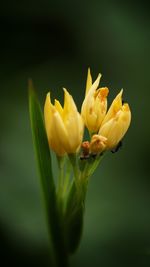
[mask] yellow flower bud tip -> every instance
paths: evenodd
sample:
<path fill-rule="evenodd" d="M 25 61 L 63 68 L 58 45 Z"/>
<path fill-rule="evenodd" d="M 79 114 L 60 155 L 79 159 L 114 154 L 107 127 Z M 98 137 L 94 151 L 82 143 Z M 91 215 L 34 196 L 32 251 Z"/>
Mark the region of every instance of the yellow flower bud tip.
<path fill-rule="evenodd" d="M 95 134 L 94 136 L 93 134 L 90 144 L 90 153 L 93 154 L 98 154 L 105 150 L 106 145 L 107 141 L 107 138 L 101 135 L 99 135 Z"/>
<path fill-rule="evenodd" d="M 127 111 L 129 113 L 130 113 L 130 109 L 128 104 L 126 103 L 124 103 L 120 110 L 115 114 L 114 119 L 114 120 L 118 120 L 120 117 L 121 115 L 123 120 L 129 119 L 128 118 L 128 116 L 126 116 Z"/>
<path fill-rule="evenodd" d="M 118 111 L 122 106 L 122 100 L 123 88 L 118 95 L 117 95 L 112 104 L 112 106 L 114 114 L 117 112 L 118 112 Z"/>
<path fill-rule="evenodd" d="M 92 83 L 90 87 L 89 87 L 87 92 L 86 93 L 86 97 L 89 93 L 92 94 L 93 94 L 96 89 L 98 88 L 100 81 L 102 75 L 99 73 L 97 77 L 97 78 L 93 84 Z"/>
<path fill-rule="evenodd" d="M 129 107 L 128 103 L 124 103 L 122 107 L 122 110 L 125 111 L 130 111 L 130 107 Z"/>
<path fill-rule="evenodd" d="M 64 92 L 64 117 L 67 113 L 68 114 L 72 112 L 76 112 L 77 115 L 77 108 L 74 101 L 72 97 L 68 92 L 66 88 L 63 88 Z"/>
<path fill-rule="evenodd" d="M 101 76 L 100 72 L 96 80 L 93 84 L 93 85 L 92 84 L 92 78 L 90 68 L 88 68 L 87 78 L 86 85 L 85 96 L 86 96 L 91 88 L 92 87 L 93 87 L 94 84 L 94 88 L 95 86 L 97 90 L 98 84 L 99 86 L 100 79 L 102 75 Z"/>
<path fill-rule="evenodd" d="M 88 92 L 92 85 L 92 78 L 90 70 L 90 68 L 88 68 L 87 78 L 86 85 L 85 96 L 86 96 Z"/>
<path fill-rule="evenodd" d="M 99 73 L 96 80 L 95 81 L 92 86 L 94 89 L 92 90 L 96 90 L 97 89 L 100 82 L 101 77 L 103 76 Z M 91 88 L 90 87 L 90 89 L 91 89 Z"/>
<path fill-rule="evenodd" d="M 94 98 L 99 97 L 100 101 L 104 101 L 107 97 L 109 92 L 109 89 L 107 87 L 103 87 L 98 89 L 97 89 L 94 94 Z"/>
<path fill-rule="evenodd" d="M 55 99 L 54 101 L 54 105 L 56 109 L 62 117 L 63 115 L 63 109 L 59 101 Z"/>
<path fill-rule="evenodd" d="M 109 90 L 107 87 L 103 87 L 101 88 L 100 89 L 100 94 L 101 100 L 106 100 L 104 99 L 108 96 Z"/>

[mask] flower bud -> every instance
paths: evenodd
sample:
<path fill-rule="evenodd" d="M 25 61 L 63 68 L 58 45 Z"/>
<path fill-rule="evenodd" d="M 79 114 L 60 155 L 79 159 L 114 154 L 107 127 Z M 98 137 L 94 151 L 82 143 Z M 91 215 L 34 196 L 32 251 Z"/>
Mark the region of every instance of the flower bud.
<path fill-rule="evenodd" d="M 106 146 L 107 138 L 101 135 L 95 134 L 94 136 L 93 134 L 90 144 L 90 153 L 95 154 L 101 153 L 105 148 Z"/>
<path fill-rule="evenodd" d="M 111 149 L 115 147 L 121 140 L 127 131 L 129 127 L 131 120 L 131 112 L 128 104 L 126 103 L 122 105 L 122 91 L 123 93 L 122 89 L 121 92 L 117 95 L 109 109 L 103 121 L 99 131 L 99 135 L 101 135 L 107 138 L 106 150 L 107 149 Z"/>
<path fill-rule="evenodd" d="M 67 91 L 68 90 L 64 89 L 64 107 L 62 107 L 59 101 L 55 100 L 54 106 L 51 102 L 50 95 L 50 93 L 47 94 L 45 103 L 44 110 L 45 125 L 49 144 L 50 148 L 51 148 L 60 156 L 64 155 L 66 153 L 70 154 L 75 153 L 79 149 L 82 142 L 84 128 L 83 123 L 82 117 L 81 116 L 78 112 L 76 106 L 72 97 Z"/>
<path fill-rule="evenodd" d="M 107 87 L 97 89 L 100 81 L 101 75 L 99 74 L 95 82 L 92 85 L 92 80 L 91 75 L 89 69 L 88 71 L 87 83 L 86 88 L 86 95 L 82 105 L 81 112 L 84 122 L 86 126 L 91 133 L 97 133 L 104 118 L 107 110 L 107 96 L 109 91 Z"/>

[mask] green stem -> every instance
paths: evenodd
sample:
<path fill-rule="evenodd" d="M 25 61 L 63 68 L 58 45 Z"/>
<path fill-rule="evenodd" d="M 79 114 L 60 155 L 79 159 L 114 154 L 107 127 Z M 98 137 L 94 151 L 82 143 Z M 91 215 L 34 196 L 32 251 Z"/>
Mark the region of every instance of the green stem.
<path fill-rule="evenodd" d="M 58 184 L 58 195 L 61 195 L 63 187 L 63 184 L 64 180 L 63 182 L 64 178 L 64 163 L 65 159 L 66 158 L 57 156 L 58 165 L 59 169 L 59 173 Z"/>
<path fill-rule="evenodd" d="M 47 222 L 49 236 L 50 242 L 52 245 L 51 247 L 52 251 L 53 263 L 52 267 L 67 267 L 69 266 L 68 259 L 68 253 L 67 253 L 64 239 L 63 230 L 64 232 L 63 225 L 63 219 L 62 214 L 60 211 L 61 203 L 62 205 L 61 199 L 59 199 L 59 206 L 58 203 L 58 194 L 57 196 L 55 190 L 51 190 L 49 193 L 50 185 L 46 184 L 43 184 L 42 186 L 44 190 L 43 189 L 43 194 L 45 202 L 45 207 Z M 62 163 L 63 165 L 63 161 L 62 159 L 60 166 L 61 164 L 60 173 L 60 180 L 59 182 L 61 186 L 63 179 L 63 169 Z M 54 200 L 52 204 L 51 198 Z"/>
<path fill-rule="evenodd" d="M 73 170 L 75 180 L 75 184 L 78 190 L 79 184 L 79 180 L 80 172 L 77 159 L 77 155 L 75 154 L 68 154 L 68 156 L 70 160 Z"/>
<path fill-rule="evenodd" d="M 66 173 L 64 179 L 63 191 L 63 195 L 65 195 L 69 189 L 70 183 L 69 185 L 71 173 L 71 165 L 69 160 L 67 158 L 66 167 Z"/>

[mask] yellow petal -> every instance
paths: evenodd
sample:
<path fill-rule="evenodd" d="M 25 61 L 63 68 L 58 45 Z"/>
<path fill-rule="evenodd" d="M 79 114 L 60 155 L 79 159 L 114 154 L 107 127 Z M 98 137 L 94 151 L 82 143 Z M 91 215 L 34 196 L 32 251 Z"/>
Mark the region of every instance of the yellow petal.
<path fill-rule="evenodd" d="M 95 90 L 98 88 L 100 81 L 102 75 L 99 73 L 97 78 L 90 88 L 89 88 L 87 93 L 86 96 L 89 95 L 93 95 Z"/>
<path fill-rule="evenodd" d="M 55 99 L 55 107 L 61 116 L 62 118 L 63 114 L 63 109 L 59 101 Z"/>
<path fill-rule="evenodd" d="M 123 88 L 113 101 L 103 121 L 102 120 L 102 125 L 100 126 L 102 126 L 108 121 L 112 118 L 115 117 L 116 113 L 122 108 L 122 98 Z"/>
<path fill-rule="evenodd" d="M 68 154 L 69 153 L 75 153 L 78 148 L 81 144 L 82 141 L 84 128 L 83 121 L 80 114 L 78 112 L 74 101 L 72 97 L 67 91 L 68 90 L 64 89 L 64 94 L 65 98 L 64 103 L 64 116 L 63 118 L 65 127 L 68 134 L 68 143 L 66 147 L 65 148 Z"/>
<path fill-rule="evenodd" d="M 53 108 L 52 106 L 52 115 L 51 120 L 52 118 L 51 125 L 51 126 L 49 130 L 49 141 L 51 146 L 55 152 L 59 155 L 64 151 L 65 153 L 65 146 L 67 145 L 68 141 L 68 134 L 65 127 L 64 123 L 59 113 L 54 106 Z"/>
<path fill-rule="evenodd" d="M 77 109 L 74 101 L 72 97 L 68 92 L 67 89 L 63 88 L 64 92 L 64 117 L 71 112 L 77 112 Z"/>
<path fill-rule="evenodd" d="M 58 114 L 58 112 L 55 106 L 52 105 L 50 97 L 50 93 L 48 93 L 46 97 L 46 99 L 44 107 L 44 114 L 45 126 L 48 140 L 49 144 L 49 145 L 58 155 L 62 156 L 65 152 L 65 151 L 60 143 L 59 136 L 58 137 L 58 132 L 56 132 L 55 119 L 55 115 L 53 115 L 57 112 Z M 56 107 L 58 103 L 58 107 L 59 106 L 58 102 L 56 105 Z"/>
<path fill-rule="evenodd" d="M 51 104 L 50 93 L 48 93 L 46 97 L 44 108 L 44 116 L 46 131 L 48 137 L 48 135 L 51 122 L 51 114 L 52 116 L 51 109 Z"/>
<path fill-rule="evenodd" d="M 128 104 L 124 104 L 121 109 L 116 113 L 115 117 L 112 118 L 103 125 L 100 129 L 99 134 L 107 138 L 107 149 L 110 149 L 116 146 L 121 140 L 127 131 L 130 125 L 131 119 L 131 112 L 129 107 Z"/>
<path fill-rule="evenodd" d="M 83 102 L 81 110 L 81 113 L 84 120 L 85 124 L 87 127 L 88 129 L 88 121 L 89 109 L 89 105 L 92 106 L 94 105 L 94 99 L 93 97 L 94 93 L 96 90 L 98 86 L 100 81 L 101 75 L 99 74 L 96 80 L 93 84 L 89 91 L 88 92 Z"/>
<path fill-rule="evenodd" d="M 86 85 L 85 96 L 86 96 L 88 92 L 92 85 L 92 78 L 90 70 L 90 68 L 88 68 L 88 71 Z"/>

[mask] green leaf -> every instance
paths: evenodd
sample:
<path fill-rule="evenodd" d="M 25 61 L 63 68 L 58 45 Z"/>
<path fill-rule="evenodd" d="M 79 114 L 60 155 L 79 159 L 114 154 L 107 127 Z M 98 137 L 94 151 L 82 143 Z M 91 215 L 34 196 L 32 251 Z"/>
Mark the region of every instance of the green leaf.
<path fill-rule="evenodd" d="M 55 263 L 54 266 L 67 266 L 67 257 L 65 249 L 63 237 L 60 222 L 60 220 L 57 208 L 57 203 L 55 186 L 53 177 L 52 173 L 51 158 L 48 142 L 45 129 L 43 120 L 43 116 L 37 97 L 33 88 L 32 82 L 30 79 L 29 84 L 29 108 L 32 132 L 34 145 L 38 166 L 40 177 L 41 187 L 43 194 L 44 204 L 45 208 L 50 239 L 51 239 L 52 251 L 53 259 Z"/>

